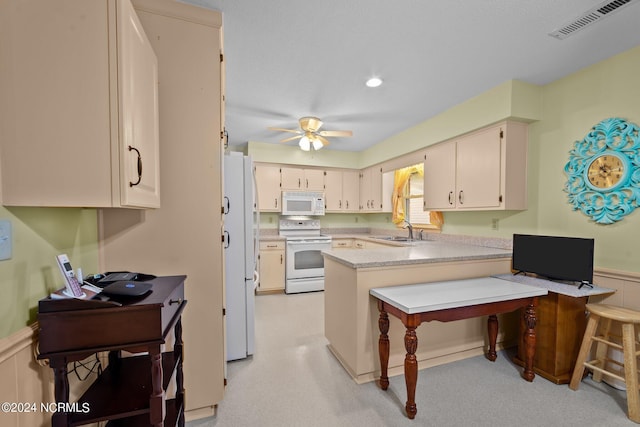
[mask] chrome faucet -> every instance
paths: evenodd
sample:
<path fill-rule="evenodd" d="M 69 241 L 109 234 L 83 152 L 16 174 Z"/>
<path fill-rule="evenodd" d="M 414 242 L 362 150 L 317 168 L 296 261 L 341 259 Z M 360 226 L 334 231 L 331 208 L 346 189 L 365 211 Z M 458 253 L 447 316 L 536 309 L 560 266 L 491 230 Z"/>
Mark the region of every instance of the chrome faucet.
<path fill-rule="evenodd" d="M 413 240 L 413 227 L 408 221 L 404 220 L 404 222 L 406 225 L 406 226 L 402 228 L 408 228 L 409 232 L 408 238 L 411 240 Z"/>

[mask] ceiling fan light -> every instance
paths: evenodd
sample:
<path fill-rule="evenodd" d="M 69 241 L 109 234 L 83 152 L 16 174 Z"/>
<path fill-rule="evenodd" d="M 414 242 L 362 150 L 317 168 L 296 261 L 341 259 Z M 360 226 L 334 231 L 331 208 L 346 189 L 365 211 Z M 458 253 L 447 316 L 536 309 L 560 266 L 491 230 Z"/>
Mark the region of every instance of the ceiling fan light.
<path fill-rule="evenodd" d="M 366 81 L 366 86 L 372 88 L 374 88 L 379 86 L 382 84 L 382 80 L 380 78 L 376 77 L 372 77 Z"/>
<path fill-rule="evenodd" d="M 322 147 L 323 149 L 323 142 L 318 139 L 314 139 L 313 142 L 313 147 L 316 151 L 321 149 Z"/>
<path fill-rule="evenodd" d="M 309 151 L 311 146 L 309 138 L 305 136 L 304 136 L 300 139 L 299 144 L 300 148 L 304 151 Z"/>

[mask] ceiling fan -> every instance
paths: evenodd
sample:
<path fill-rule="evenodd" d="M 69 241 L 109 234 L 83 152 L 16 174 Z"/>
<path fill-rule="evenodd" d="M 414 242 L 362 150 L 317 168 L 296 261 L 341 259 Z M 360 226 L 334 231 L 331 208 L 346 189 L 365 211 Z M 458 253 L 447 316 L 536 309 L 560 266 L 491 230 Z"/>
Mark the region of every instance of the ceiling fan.
<path fill-rule="evenodd" d="M 299 144 L 300 148 L 305 151 L 309 151 L 312 147 L 315 150 L 319 150 L 330 143 L 326 138 L 329 137 L 348 137 L 352 136 L 352 131 L 318 131 L 323 124 L 323 123 L 319 118 L 306 116 L 299 119 L 300 129 L 288 129 L 272 127 L 267 128 L 270 130 L 294 133 L 298 135 L 284 139 L 280 142 L 288 142 L 296 139 L 300 139 Z"/>

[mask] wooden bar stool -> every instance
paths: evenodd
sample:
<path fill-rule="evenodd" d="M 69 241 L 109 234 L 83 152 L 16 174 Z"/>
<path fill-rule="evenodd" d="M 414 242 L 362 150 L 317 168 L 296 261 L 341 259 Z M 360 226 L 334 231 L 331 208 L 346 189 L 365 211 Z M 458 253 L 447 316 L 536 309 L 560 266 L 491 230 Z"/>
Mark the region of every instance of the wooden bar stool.
<path fill-rule="evenodd" d="M 590 314 L 569 387 L 573 390 L 577 390 L 583 376 L 585 368 L 593 370 L 593 380 L 599 382 L 604 374 L 622 381 L 626 384 L 628 411 L 628 419 L 640 424 L 640 397 L 638 385 L 638 379 L 637 358 L 640 353 L 637 349 L 636 344 L 635 324 L 640 323 L 640 312 L 615 306 L 600 304 L 587 304 L 586 307 Z M 611 321 L 619 321 L 622 325 L 622 345 L 611 341 Z M 609 346 L 623 350 L 623 363 L 607 358 Z M 624 378 L 611 371 L 606 370 L 608 363 L 624 367 Z M 590 354 L 592 342 L 597 342 L 595 360 L 586 361 Z M 603 320 L 602 335 L 596 336 L 600 320 Z"/>

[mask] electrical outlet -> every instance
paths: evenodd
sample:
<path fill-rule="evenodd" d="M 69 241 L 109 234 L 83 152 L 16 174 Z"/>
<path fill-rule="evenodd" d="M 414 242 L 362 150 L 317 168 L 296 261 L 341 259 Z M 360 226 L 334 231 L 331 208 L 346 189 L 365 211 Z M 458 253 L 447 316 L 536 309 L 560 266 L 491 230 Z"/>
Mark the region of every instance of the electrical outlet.
<path fill-rule="evenodd" d="M 11 222 L 8 220 L 0 220 L 0 260 L 9 260 L 12 256 L 12 231 Z"/>
<path fill-rule="evenodd" d="M 494 230 L 498 230 L 499 228 L 499 219 L 497 218 L 493 218 L 491 221 L 491 229 Z"/>

